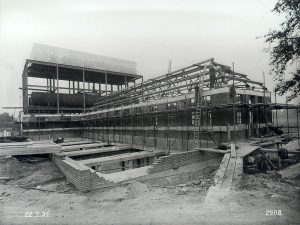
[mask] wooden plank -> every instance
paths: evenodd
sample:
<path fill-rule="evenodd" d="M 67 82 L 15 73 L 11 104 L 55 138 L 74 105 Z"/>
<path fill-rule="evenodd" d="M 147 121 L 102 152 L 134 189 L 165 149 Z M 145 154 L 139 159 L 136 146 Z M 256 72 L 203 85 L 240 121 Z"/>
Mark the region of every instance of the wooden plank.
<path fill-rule="evenodd" d="M 258 146 L 262 147 L 266 147 L 278 144 L 282 144 L 282 141 L 272 141 L 268 142 L 262 143 Z"/>
<path fill-rule="evenodd" d="M 278 151 L 278 149 L 271 149 L 261 148 L 259 149 L 265 152 L 270 152 L 277 153 Z M 300 151 L 288 150 L 288 153 L 296 154 L 300 154 Z"/>
<path fill-rule="evenodd" d="M 75 141 L 65 142 L 61 144 L 61 146 L 65 146 L 76 145 L 84 144 L 95 143 L 95 142 L 87 140 L 83 140 L 81 141 Z"/>
<path fill-rule="evenodd" d="M 32 145 L 35 143 L 31 141 L 27 142 L 16 142 L 4 143 L 0 143 L 0 148 L 15 147 L 22 147 L 30 145 Z"/>
<path fill-rule="evenodd" d="M 259 146 L 244 145 L 242 146 L 238 149 L 236 150 L 237 152 L 237 156 L 244 157 L 248 155 L 258 149 L 259 149 Z"/>
<path fill-rule="evenodd" d="M 222 150 L 210 148 L 194 148 L 194 150 L 196 150 L 208 152 L 212 152 L 216 153 L 225 154 L 230 152 L 230 150 Z"/>
<path fill-rule="evenodd" d="M 15 148 L 13 147 L 0 149 L 0 156 L 9 156 L 20 155 L 39 154 L 58 153 L 60 150 L 60 146 L 58 145 L 39 145 L 35 146 L 27 146 L 23 148 Z"/>

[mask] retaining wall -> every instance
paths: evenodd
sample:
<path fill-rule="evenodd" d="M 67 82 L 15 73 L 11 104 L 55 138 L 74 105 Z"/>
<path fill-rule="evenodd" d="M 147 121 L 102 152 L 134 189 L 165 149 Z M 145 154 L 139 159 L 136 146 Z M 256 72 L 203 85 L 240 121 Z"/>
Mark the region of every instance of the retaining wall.
<path fill-rule="evenodd" d="M 67 157 L 66 156 L 64 160 L 58 155 L 54 155 L 53 158 L 54 163 L 58 166 L 69 182 L 73 184 L 78 190 L 83 191 L 87 191 L 95 189 L 110 187 L 114 185 L 114 183 L 108 181 L 101 177 L 99 177 L 95 171 L 90 169 L 90 168 Z"/>
<path fill-rule="evenodd" d="M 159 172 L 153 173 L 143 176 L 136 178 L 135 180 L 149 184 L 153 185 L 164 186 L 171 186 L 180 184 L 188 182 L 194 180 L 199 179 L 199 177 L 207 175 L 218 169 L 219 166 L 222 159 L 222 157 L 218 157 L 218 158 L 209 159 L 204 161 L 199 162 L 195 162 L 189 165 L 182 166 L 177 169 L 172 169 L 166 170 Z"/>
<path fill-rule="evenodd" d="M 136 180 L 154 185 L 175 185 L 197 179 L 201 176 L 208 174 L 216 170 L 219 166 L 222 159 L 222 154 L 201 152 L 197 151 L 187 151 L 189 152 L 176 153 L 159 158 L 148 170 L 148 175 L 135 178 Z M 57 165 L 66 177 L 68 181 L 74 185 L 79 191 L 86 191 L 111 187 L 116 184 L 101 177 L 101 173 L 96 173 L 95 171 L 84 165 L 67 157 L 63 158 L 58 155 L 53 155 L 53 162 Z"/>
<path fill-rule="evenodd" d="M 179 153 L 174 153 L 168 156 L 164 156 L 159 158 L 148 170 L 149 174 L 171 169 L 176 169 L 182 166 L 192 164 L 190 163 L 205 161 L 209 159 L 215 158 L 219 158 L 221 155 L 217 153 L 213 153 L 201 152 L 197 150 L 192 150 L 194 151 L 190 151 Z"/>

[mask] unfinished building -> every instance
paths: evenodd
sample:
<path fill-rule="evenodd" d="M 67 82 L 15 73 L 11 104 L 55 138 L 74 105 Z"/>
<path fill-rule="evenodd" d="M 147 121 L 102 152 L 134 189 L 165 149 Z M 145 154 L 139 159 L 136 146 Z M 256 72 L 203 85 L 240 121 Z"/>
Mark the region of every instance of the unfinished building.
<path fill-rule="evenodd" d="M 85 111 L 110 93 L 124 88 L 142 78 L 142 76 L 136 74 L 136 66 L 134 62 L 112 58 L 60 48 L 38 44 L 34 44 L 30 58 L 26 60 L 24 67 L 22 78 L 23 102 L 23 110 L 24 114 L 55 113 L 80 113 Z"/>
<path fill-rule="evenodd" d="M 47 142 L 48 148 L 53 160 L 71 182 L 81 191 L 106 187 L 130 178 L 163 184 L 177 184 L 191 180 L 196 176 L 216 170 L 219 166 L 226 151 L 220 152 L 211 148 L 221 144 L 256 137 L 275 135 L 272 123 L 277 120 L 273 113 L 279 109 L 296 109 L 298 122 L 298 106 L 294 105 L 271 103 L 271 93 L 263 83 L 251 80 L 247 75 L 235 71 L 231 67 L 218 63 L 212 58 L 148 80 L 144 82 L 142 76 L 136 74 L 135 63 L 126 61 L 42 45 L 35 45 L 31 57 L 26 60 L 23 73 L 23 99 L 22 134 L 34 141 Z M 240 152 L 237 164 L 242 164 L 243 158 L 258 148 L 249 146 Z M 49 140 L 61 137 L 69 140 L 62 144 L 49 144 Z M 299 139 L 299 126 L 295 126 L 296 132 Z M 35 148 L 28 146 L 28 155 Z M 38 79 L 40 84 L 33 84 L 33 79 Z"/>
<path fill-rule="evenodd" d="M 230 67 L 216 63 L 212 58 L 203 62 L 189 66 L 165 75 L 116 91 L 102 95 L 96 95 L 98 101 L 81 109 L 87 112 L 83 114 L 45 114 L 40 113 L 23 115 L 24 128 L 23 132 L 35 139 L 35 132 L 41 133 L 45 128 L 54 132 L 60 128 L 67 128 L 84 130 L 83 134 L 107 142 L 118 142 L 124 144 L 137 145 L 147 148 L 164 149 L 169 151 L 178 149 L 187 150 L 193 149 L 194 138 L 201 140 L 199 146 L 209 146 L 226 141 L 254 136 L 258 136 L 262 133 L 267 133 L 266 124 L 272 122 L 272 116 L 270 108 L 265 106 L 271 102 L 270 94 L 262 83 L 250 80 L 246 75 L 232 71 Z M 43 95 L 33 91 L 31 99 L 32 106 L 24 106 L 30 109 L 37 108 L 44 108 L 39 106 L 34 98 L 36 94 Z M 59 104 L 59 93 L 55 93 L 56 100 L 54 104 Z M 84 99 L 84 97 L 71 94 L 67 94 L 78 99 Z M 54 107 L 52 112 L 56 113 L 60 106 Z M 195 127 L 202 127 L 195 133 Z M 44 98 L 44 102 L 51 101 Z M 199 135 L 198 139 L 195 135 Z"/>

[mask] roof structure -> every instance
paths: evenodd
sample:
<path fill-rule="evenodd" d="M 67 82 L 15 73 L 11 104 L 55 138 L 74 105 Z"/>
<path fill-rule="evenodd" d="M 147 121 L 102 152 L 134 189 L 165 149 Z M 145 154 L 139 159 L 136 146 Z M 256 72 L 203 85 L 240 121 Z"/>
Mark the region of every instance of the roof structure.
<path fill-rule="evenodd" d="M 194 92 L 201 82 L 201 78 L 203 82 L 202 89 L 205 91 L 213 89 L 219 89 L 225 87 L 232 87 L 234 84 L 234 88 L 242 90 L 247 90 L 251 88 L 251 90 L 267 90 L 263 83 L 255 81 L 249 79 L 247 75 L 233 71 L 231 67 L 215 62 L 213 57 L 211 58 L 191 65 L 151 79 L 141 83 L 131 86 L 110 94 L 95 104 L 95 109 L 101 109 L 123 105 L 135 104 L 139 102 L 157 101 L 159 99 L 180 96 Z"/>
<path fill-rule="evenodd" d="M 107 84 L 111 84 L 118 85 L 133 81 L 142 77 L 141 75 L 137 75 L 136 70 L 136 64 L 135 62 L 88 53 L 39 44 L 34 44 L 31 54 L 29 59 L 26 60 L 26 67 L 28 67 L 28 77 L 47 78 L 56 78 L 56 71 L 58 66 L 60 80 L 81 81 L 83 72 L 84 69 L 86 83 L 87 82 L 94 82 L 105 83 L 105 76 L 107 73 Z"/>

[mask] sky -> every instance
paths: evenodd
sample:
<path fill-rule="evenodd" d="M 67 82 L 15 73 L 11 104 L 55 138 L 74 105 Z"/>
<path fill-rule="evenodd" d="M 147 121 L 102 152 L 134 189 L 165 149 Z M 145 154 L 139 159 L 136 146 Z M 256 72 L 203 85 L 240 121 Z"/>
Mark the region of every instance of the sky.
<path fill-rule="evenodd" d="M 257 38 L 278 27 L 283 18 L 271 12 L 276 2 L 272 0 L 170 0 L 82 0 L 0 0 L 0 112 L 4 111 L 2 106 L 21 106 L 21 97 L 22 73 L 25 61 L 29 57 L 33 43 L 39 43 L 133 61 L 137 63 L 137 72 L 144 76 L 144 80 L 167 73 L 169 60 L 172 60 L 172 70 L 180 68 L 213 57 L 216 61 L 230 66 L 234 62 L 236 71 L 248 74 L 250 79 L 263 82 L 262 73 L 266 73 L 266 86 L 272 91 L 274 87 L 274 82 L 270 73 L 269 54 L 263 51 L 267 46 L 263 39 Z"/>

